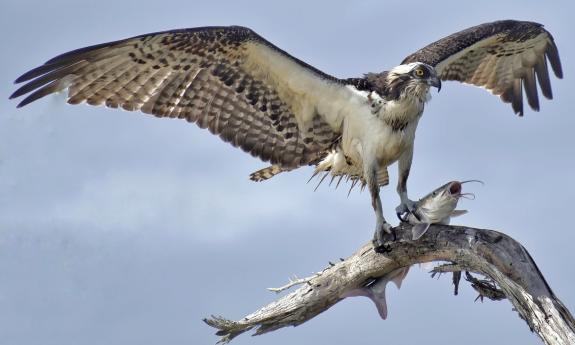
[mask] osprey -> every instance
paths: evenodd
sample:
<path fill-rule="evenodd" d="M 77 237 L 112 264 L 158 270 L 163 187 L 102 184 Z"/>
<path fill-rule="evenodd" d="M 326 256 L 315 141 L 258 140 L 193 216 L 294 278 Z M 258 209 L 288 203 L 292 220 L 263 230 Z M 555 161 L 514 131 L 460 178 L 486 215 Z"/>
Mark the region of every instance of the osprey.
<path fill-rule="evenodd" d="M 398 214 L 414 210 L 414 202 L 407 197 L 407 182 L 412 161 L 415 132 L 432 86 L 440 90 L 442 80 L 454 80 L 482 87 L 511 104 L 515 114 L 523 115 L 523 91 L 531 108 L 539 111 L 537 79 L 543 96 L 552 99 L 547 61 L 557 77 L 563 77 L 558 51 L 551 34 L 539 23 L 505 20 L 475 26 L 441 39 L 406 57 L 400 65 L 380 73 L 369 73 L 360 78 L 340 79 L 327 74 L 288 54 L 248 28 L 235 26 L 191 28 L 147 34 L 75 50 L 58 56 L 19 77 L 15 83 L 27 82 L 10 96 L 14 98 L 27 94 L 18 108 L 57 91 L 67 90 L 69 104 L 85 103 L 148 113 L 156 116 L 185 119 L 272 165 L 251 175 L 252 180 L 261 181 L 282 172 L 309 165 L 315 165 L 315 171 L 347 178 L 368 187 L 376 217 L 375 246 L 382 245 L 384 233 L 392 229 L 383 217 L 379 188 L 389 183 L 387 167 L 397 161 L 399 170 L 397 189 L 402 203 L 395 209 Z"/>

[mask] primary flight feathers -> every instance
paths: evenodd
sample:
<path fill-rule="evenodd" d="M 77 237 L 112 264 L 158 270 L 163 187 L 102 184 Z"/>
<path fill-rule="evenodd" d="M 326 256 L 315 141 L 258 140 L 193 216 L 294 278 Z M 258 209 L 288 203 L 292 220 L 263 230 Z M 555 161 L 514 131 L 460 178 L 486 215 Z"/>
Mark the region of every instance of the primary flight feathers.
<path fill-rule="evenodd" d="M 552 99 L 552 94 L 547 65 L 547 60 L 558 79 L 563 77 L 558 51 L 551 34 L 539 23 L 505 20 L 476 26 L 451 35 L 435 42 L 406 57 L 402 63 L 419 61 L 434 66 L 442 80 L 454 80 L 482 87 L 501 97 L 504 102 L 511 103 L 515 114 L 523 115 L 523 87 L 527 96 L 528 103 L 533 110 L 539 111 L 538 93 L 535 80 L 537 76 L 542 93 L 547 99 Z"/>

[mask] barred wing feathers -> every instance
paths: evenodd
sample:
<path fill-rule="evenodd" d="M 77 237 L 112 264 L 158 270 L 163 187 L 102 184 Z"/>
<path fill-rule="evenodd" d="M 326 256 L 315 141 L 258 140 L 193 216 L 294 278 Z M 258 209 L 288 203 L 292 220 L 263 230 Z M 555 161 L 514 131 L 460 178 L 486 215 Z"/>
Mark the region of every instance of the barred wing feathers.
<path fill-rule="evenodd" d="M 554 73 L 558 78 L 562 78 L 562 70 L 558 52 L 552 36 L 541 24 L 523 21 L 505 20 L 480 25 L 458 32 L 430 44 L 405 58 L 403 64 L 418 61 L 434 66 L 442 80 L 454 80 L 482 87 L 499 96 L 506 103 L 511 103 L 515 114 L 523 115 L 523 89 L 526 94 L 528 103 L 533 110 L 539 111 L 539 103 L 536 79 L 538 80 L 543 96 L 552 100 L 552 93 L 547 64 L 549 62 Z"/>
<path fill-rule="evenodd" d="M 325 109 L 336 97 L 344 97 L 348 90 L 342 82 L 287 54 L 246 27 L 205 27 L 148 34 L 80 49 L 60 55 L 19 77 L 16 82 L 27 82 L 13 94 L 11 98 L 29 94 L 18 106 L 22 106 L 55 92 L 68 90 L 68 103 L 75 104 L 85 102 L 91 105 L 101 105 L 133 111 L 137 110 L 160 117 L 181 118 L 208 129 L 226 141 L 261 159 L 286 168 L 293 168 L 317 161 L 338 136 L 341 120 Z"/>

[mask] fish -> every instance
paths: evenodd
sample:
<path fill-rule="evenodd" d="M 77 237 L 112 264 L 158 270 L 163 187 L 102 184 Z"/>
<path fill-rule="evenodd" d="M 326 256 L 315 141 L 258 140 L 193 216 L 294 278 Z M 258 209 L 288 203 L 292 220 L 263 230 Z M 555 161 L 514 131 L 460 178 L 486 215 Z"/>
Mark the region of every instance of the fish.
<path fill-rule="evenodd" d="M 469 180 L 464 182 L 456 181 L 451 181 L 441 186 L 417 201 L 415 209 L 404 218 L 399 217 L 402 221 L 406 221 L 413 225 L 412 230 L 412 239 L 416 240 L 422 237 L 428 231 L 430 224 L 449 224 L 451 218 L 467 214 L 468 210 L 456 210 L 457 205 L 460 198 L 469 195 L 475 196 L 469 193 L 462 193 L 462 184 L 469 182 L 475 182 L 484 183 L 478 180 Z"/>
<path fill-rule="evenodd" d="M 384 276 L 368 281 L 363 287 L 352 290 L 346 293 L 342 296 L 343 298 L 359 296 L 368 297 L 375 305 L 379 315 L 384 321 L 387 317 L 388 313 L 385 293 L 387 285 L 391 280 L 399 290 L 401 287 L 402 283 L 409 271 L 409 267 L 402 267 L 392 271 Z"/>

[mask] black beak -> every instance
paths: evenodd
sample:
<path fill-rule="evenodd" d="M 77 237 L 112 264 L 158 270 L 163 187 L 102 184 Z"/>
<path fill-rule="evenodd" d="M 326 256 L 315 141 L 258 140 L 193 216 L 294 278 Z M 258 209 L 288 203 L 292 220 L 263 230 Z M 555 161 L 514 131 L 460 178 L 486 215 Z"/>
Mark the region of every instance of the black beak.
<path fill-rule="evenodd" d="M 429 85 L 434 87 L 438 88 L 438 92 L 440 92 L 441 88 L 441 79 L 440 79 L 436 76 L 429 78 Z"/>

